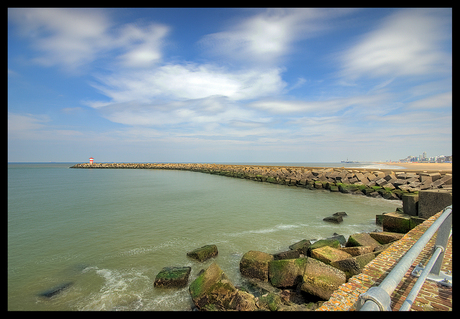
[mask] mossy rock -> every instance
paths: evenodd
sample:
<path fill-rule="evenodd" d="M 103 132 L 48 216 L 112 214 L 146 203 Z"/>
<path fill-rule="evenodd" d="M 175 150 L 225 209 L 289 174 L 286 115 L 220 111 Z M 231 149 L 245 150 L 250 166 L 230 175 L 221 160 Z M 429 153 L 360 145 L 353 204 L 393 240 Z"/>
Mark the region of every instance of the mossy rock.
<path fill-rule="evenodd" d="M 305 264 L 305 271 L 302 278 L 303 280 L 300 289 L 308 294 L 315 296 L 323 300 L 328 300 L 333 292 L 337 290 L 339 286 L 346 282 L 346 274 L 342 271 L 338 269 L 312 258 L 308 258 Z"/>
<path fill-rule="evenodd" d="M 270 261 L 269 266 L 269 279 L 271 284 L 276 287 L 291 287 L 295 286 L 301 282 L 304 269 L 307 258 L 299 258 L 297 259 L 292 259 L 276 260 Z"/>
<path fill-rule="evenodd" d="M 250 251 L 245 253 L 242 258 L 239 265 L 241 274 L 246 277 L 259 279 L 264 281 L 268 281 L 268 268 L 269 262 L 274 259 L 273 255 L 258 251 Z"/>
<path fill-rule="evenodd" d="M 214 305 L 214 307 L 220 310 L 229 309 L 231 302 L 237 292 L 237 290 L 219 266 L 214 261 L 210 266 L 199 275 L 189 286 L 189 292 L 194 303 L 197 308 L 201 309 L 207 305 Z"/>
<path fill-rule="evenodd" d="M 188 282 L 189 276 L 191 271 L 191 267 L 164 267 L 157 275 L 154 282 L 154 287 L 164 287 L 168 288 L 175 287 L 181 288 L 186 286 Z"/>
<path fill-rule="evenodd" d="M 196 249 L 187 253 L 187 256 L 191 258 L 195 259 L 201 262 L 202 262 L 210 258 L 217 256 L 218 254 L 217 246 L 215 245 L 206 245 L 204 246 Z"/>
<path fill-rule="evenodd" d="M 381 244 L 374 239 L 367 233 L 355 233 L 357 234 L 350 235 L 347 242 L 346 246 L 348 247 L 361 246 L 370 246 L 374 248 L 380 245 Z"/>
<path fill-rule="evenodd" d="M 262 308 L 268 309 L 271 311 L 277 311 L 282 304 L 283 304 L 281 299 L 279 295 L 274 293 L 269 293 L 265 295 L 264 295 L 259 298 L 259 307 Z"/>
<path fill-rule="evenodd" d="M 329 246 L 335 248 L 340 248 L 341 246 L 340 242 L 338 239 L 334 239 L 330 238 L 332 239 L 322 239 L 317 241 L 308 248 L 308 255 L 311 256 L 311 251 L 314 249 L 320 248 L 325 246 Z"/>
<path fill-rule="evenodd" d="M 319 260 L 327 264 L 331 264 L 332 262 L 352 257 L 351 254 L 329 246 L 323 246 L 325 247 L 318 248 L 311 251 L 311 257 L 315 259 Z"/>
<path fill-rule="evenodd" d="M 298 252 L 302 254 L 307 255 L 308 250 L 311 245 L 311 244 L 310 240 L 303 239 L 305 240 L 302 240 L 289 246 L 289 249 L 298 251 Z"/>

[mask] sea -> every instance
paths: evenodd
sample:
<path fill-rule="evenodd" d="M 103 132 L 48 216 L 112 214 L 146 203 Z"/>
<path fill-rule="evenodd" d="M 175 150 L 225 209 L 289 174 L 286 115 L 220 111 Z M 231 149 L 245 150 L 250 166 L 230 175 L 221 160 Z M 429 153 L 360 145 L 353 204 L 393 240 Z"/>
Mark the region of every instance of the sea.
<path fill-rule="evenodd" d="M 402 206 L 401 201 L 396 201 L 274 184 L 188 171 L 141 169 L 71 169 L 72 163 L 8 163 L 8 224 L 7 229 L 8 311 L 188 311 L 194 308 L 187 288 L 154 288 L 153 281 L 164 266 L 191 266 L 190 284 L 201 270 L 215 261 L 237 287 L 246 283 L 239 271 L 239 262 L 245 252 L 252 250 L 275 253 L 287 250 L 289 245 L 304 239 L 316 240 L 329 237 L 336 233 L 348 236 L 353 233 L 373 231 L 380 228 L 375 223 L 375 215 L 392 211 Z M 387 168 L 385 164 L 328 163 L 247 163 L 247 164 L 270 165 Z M 219 255 L 203 263 L 186 257 L 187 252 L 208 244 L 217 244 Z M 344 210 L 348 215 L 340 225 L 324 222 L 323 218 Z M 66 287 L 54 295 L 46 297 L 44 293 L 59 290 L 55 287 Z"/>

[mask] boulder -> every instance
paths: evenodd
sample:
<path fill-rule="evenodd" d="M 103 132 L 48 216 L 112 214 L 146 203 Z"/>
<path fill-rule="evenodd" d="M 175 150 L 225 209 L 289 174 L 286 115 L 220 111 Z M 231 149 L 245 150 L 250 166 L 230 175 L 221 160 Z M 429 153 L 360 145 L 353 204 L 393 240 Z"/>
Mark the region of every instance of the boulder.
<path fill-rule="evenodd" d="M 358 263 L 361 270 L 362 269 L 366 266 L 364 265 L 366 265 L 376 257 L 376 254 L 372 252 L 370 253 L 369 253 L 353 257 Z"/>
<path fill-rule="evenodd" d="M 447 190 L 443 190 L 424 190 L 419 192 L 419 201 L 418 216 L 421 218 L 427 219 L 432 216 L 439 212 L 448 206 L 452 204 L 452 191 Z"/>
<path fill-rule="evenodd" d="M 320 248 L 325 246 L 329 246 L 335 248 L 340 248 L 341 246 L 340 241 L 337 239 L 322 239 L 317 241 L 309 247 L 308 251 L 308 255 L 310 255 L 312 250 L 315 249 Z"/>
<path fill-rule="evenodd" d="M 336 233 L 333 233 L 335 234 L 331 237 L 327 238 L 329 240 L 338 240 L 340 244 L 341 245 L 345 245 L 347 241 L 344 236 L 345 235 L 340 235 Z"/>
<path fill-rule="evenodd" d="M 355 233 L 357 234 L 350 235 L 347 242 L 346 246 L 348 247 L 361 246 L 370 246 L 374 248 L 380 245 L 380 244 L 367 233 Z"/>
<path fill-rule="evenodd" d="M 348 216 L 346 212 L 337 212 L 332 215 L 334 216 L 340 216 L 345 217 L 343 216 Z"/>
<path fill-rule="evenodd" d="M 208 259 L 218 255 L 217 245 L 206 245 L 204 246 L 196 249 L 187 253 L 187 256 L 202 262 Z"/>
<path fill-rule="evenodd" d="M 369 253 L 370 253 L 375 249 L 371 246 L 357 246 L 353 247 L 344 247 L 339 249 L 351 255 L 352 256 L 357 256 Z"/>
<path fill-rule="evenodd" d="M 64 290 L 70 287 L 73 283 L 74 282 L 66 282 L 61 284 L 60 284 L 49 289 L 38 294 L 41 297 L 50 298 L 60 293 Z"/>
<path fill-rule="evenodd" d="M 361 273 L 362 269 L 362 268 L 358 262 L 355 258 L 349 257 L 351 258 L 342 259 L 331 262 L 330 265 L 344 272 L 347 280 L 351 277 L 360 273 Z"/>
<path fill-rule="evenodd" d="M 339 286 L 346 282 L 346 274 L 340 270 L 315 259 L 311 258 L 307 258 L 305 265 L 305 269 L 300 288 L 303 291 L 309 294 L 324 300 L 328 300 L 334 291 L 338 289 Z"/>
<path fill-rule="evenodd" d="M 418 194 L 411 193 L 407 193 L 402 195 L 403 209 L 404 213 L 411 216 L 417 216 L 418 214 L 418 202 L 419 198 Z"/>
<path fill-rule="evenodd" d="M 154 287 L 164 287 L 168 288 L 175 287 L 179 288 L 184 287 L 187 285 L 189 277 L 191 271 L 191 267 L 164 267 L 157 275 L 154 282 Z"/>
<path fill-rule="evenodd" d="M 349 255 L 348 253 L 338 249 L 327 246 L 323 246 L 325 247 L 318 248 L 311 251 L 311 257 L 321 261 L 327 264 L 331 264 L 332 262 L 352 257 L 350 253 Z"/>
<path fill-rule="evenodd" d="M 240 271 L 242 275 L 246 277 L 259 279 L 264 281 L 268 281 L 268 268 L 269 262 L 274 259 L 273 255 L 258 251 L 250 251 L 245 253 L 242 258 L 240 262 Z"/>
<path fill-rule="evenodd" d="M 300 253 L 306 255 L 308 250 L 311 245 L 311 244 L 310 240 L 309 240 L 303 239 L 305 240 L 302 240 L 289 246 L 289 249 L 298 251 Z"/>
<path fill-rule="evenodd" d="M 383 231 L 389 232 L 406 233 L 411 230 L 411 216 L 404 214 L 396 212 L 392 212 L 383 215 L 382 222 Z"/>
<path fill-rule="evenodd" d="M 381 245 L 390 243 L 400 239 L 404 236 L 404 234 L 391 232 L 373 232 L 369 233 L 370 236 L 381 244 Z"/>
<path fill-rule="evenodd" d="M 214 261 L 206 270 L 202 271 L 198 277 L 189 285 L 189 290 L 192 300 L 197 308 L 200 309 L 211 306 L 219 310 L 229 309 L 232 301 L 237 294 L 237 290 L 219 266 Z"/>
<path fill-rule="evenodd" d="M 342 216 L 330 216 L 323 218 L 323 221 L 339 224 L 339 223 L 343 222 L 343 220 Z"/>
<path fill-rule="evenodd" d="M 273 255 L 274 259 L 274 260 L 289 259 L 295 259 L 300 257 L 300 252 L 296 250 L 290 250 L 282 252 Z"/>
<path fill-rule="evenodd" d="M 269 293 L 259 297 L 258 304 L 260 309 L 264 309 L 272 311 L 277 311 L 283 304 L 281 297 L 277 294 L 273 293 Z"/>
<path fill-rule="evenodd" d="M 271 284 L 276 287 L 290 287 L 295 286 L 302 281 L 302 276 L 304 272 L 305 264 L 308 258 L 299 258 L 297 259 L 292 259 L 276 260 L 270 261 L 269 266 L 269 279 Z"/>

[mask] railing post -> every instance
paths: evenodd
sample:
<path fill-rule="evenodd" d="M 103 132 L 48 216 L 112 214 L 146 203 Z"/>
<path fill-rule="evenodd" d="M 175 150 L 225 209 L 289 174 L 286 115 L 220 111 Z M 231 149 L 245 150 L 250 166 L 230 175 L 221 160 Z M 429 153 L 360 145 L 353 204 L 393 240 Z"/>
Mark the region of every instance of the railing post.
<path fill-rule="evenodd" d="M 452 226 L 452 214 L 450 214 L 444 221 L 438 230 L 434 249 L 440 246 L 444 249 L 442 251 L 430 272 L 432 274 L 439 275 L 441 270 L 442 262 L 443 262 L 446 249 Z M 452 205 L 446 208 L 452 210 Z"/>

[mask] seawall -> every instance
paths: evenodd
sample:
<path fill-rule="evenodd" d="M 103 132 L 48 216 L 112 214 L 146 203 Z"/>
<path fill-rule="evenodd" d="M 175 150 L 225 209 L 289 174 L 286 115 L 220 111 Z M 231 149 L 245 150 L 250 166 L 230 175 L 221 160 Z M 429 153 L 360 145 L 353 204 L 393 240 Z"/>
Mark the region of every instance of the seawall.
<path fill-rule="evenodd" d="M 310 189 L 324 189 L 334 192 L 338 192 L 363 195 L 398 200 L 402 199 L 403 194 L 412 193 L 417 193 L 421 190 L 440 189 L 452 191 L 452 172 L 441 171 L 437 172 L 433 171 L 398 170 L 384 169 L 385 170 L 316 167 L 282 166 L 239 165 L 187 163 L 114 163 L 80 163 L 70 168 L 113 169 L 165 169 L 194 171 L 231 177 L 248 179 L 261 182 L 266 182 L 291 186 L 304 187 Z"/>

